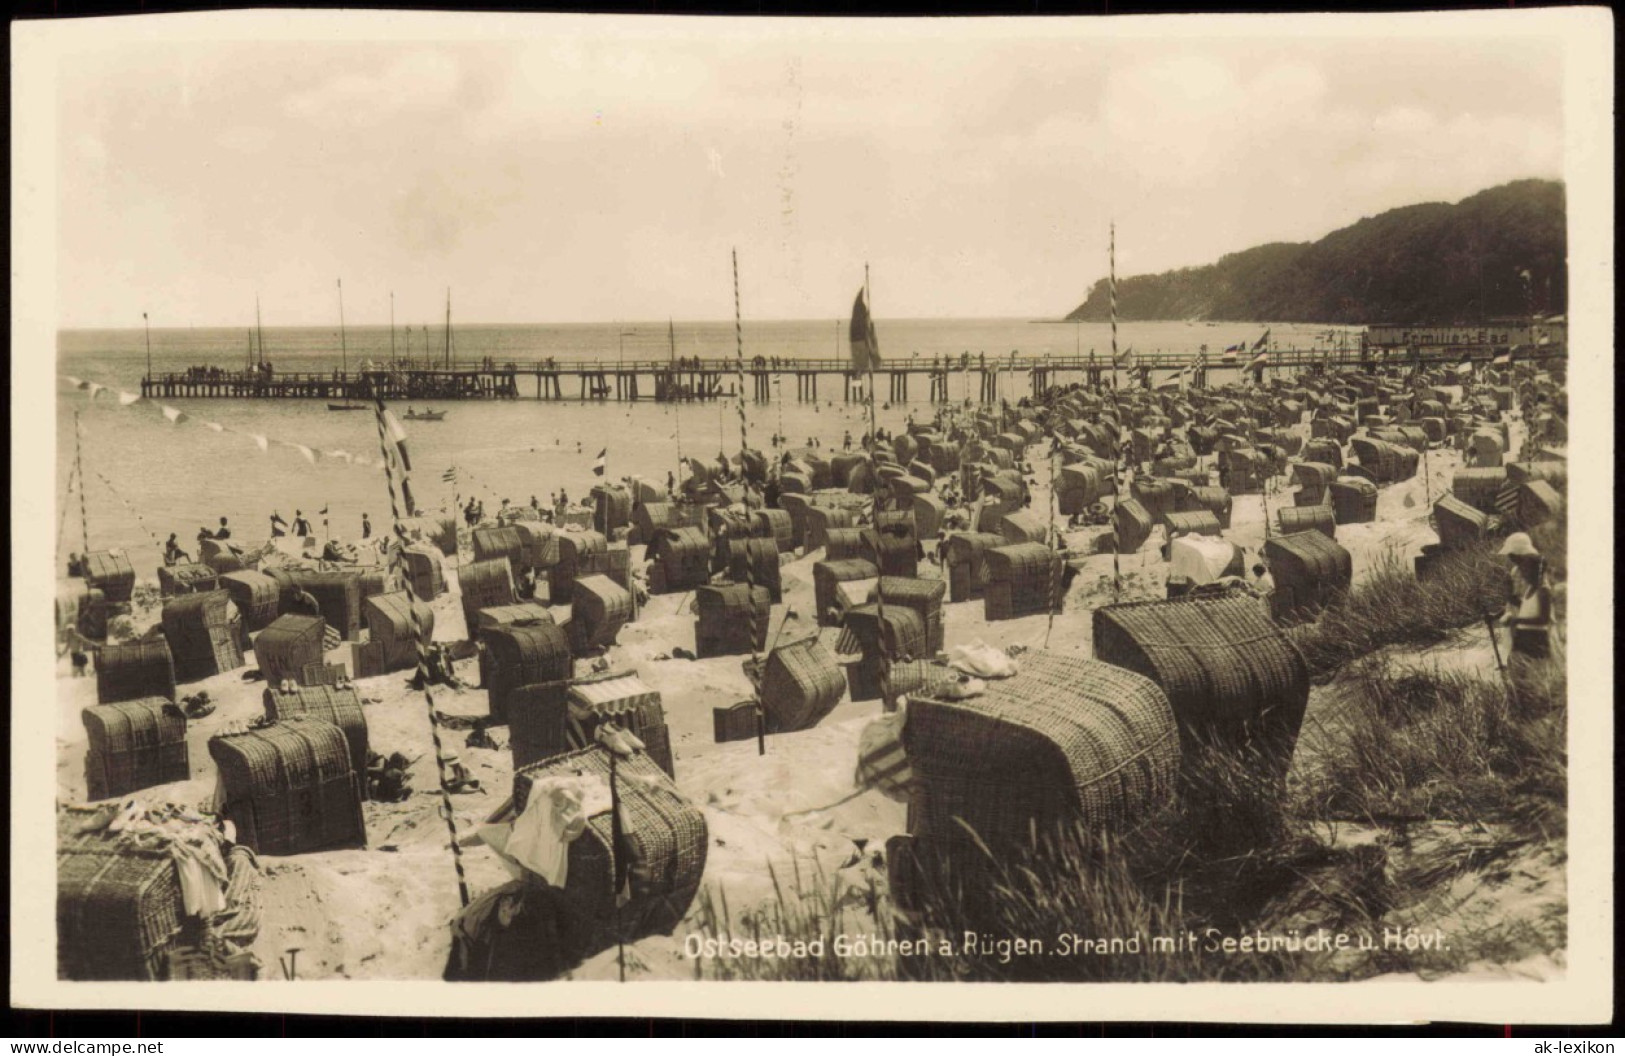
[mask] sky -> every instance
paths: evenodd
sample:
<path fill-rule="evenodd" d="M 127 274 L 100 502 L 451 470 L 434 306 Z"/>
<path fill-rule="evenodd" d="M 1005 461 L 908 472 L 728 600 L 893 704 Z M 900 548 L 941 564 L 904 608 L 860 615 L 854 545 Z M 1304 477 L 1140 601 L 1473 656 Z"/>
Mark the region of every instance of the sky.
<path fill-rule="evenodd" d="M 140 37 L 70 49 L 58 66 L 56 165 L 58 324 L 70 327 L 174 326 L 247 325 L 259 296 L 267 325 L 332 325 L 340 278 L 350 325 L 387 323 L 416 324 L 440 320 L 449 287 L 457 322 L 487 323 L 728 319 L 734 311 L 730 251 L 738 249 L 741 306 L 746 318 L 836 318 L 846 314 L 868 264 L 878 317 L 1060 317 L 1107 271 L 1108 225 L 1115 223 L 1118 276 L 1200 265 L 1263 242 L 1310 240 L 1384 209 L 1422 201 L 1452 201 L 1515 178 L 1563 176 L 1563 45 L 1504 20 L 1468 35 L 1448 23 L 1408 35 L 1402 15 L 1352 24 L 1240 18 L 1215 31 L 1168 20 L 743 20 L 534 16 L 508 21 L 432 21 L 410 33 L 372 13 L 319 33 L 285 12 L 261 32 L 224 27 L 167 38 L 164 20 L 147 20 Z"/>

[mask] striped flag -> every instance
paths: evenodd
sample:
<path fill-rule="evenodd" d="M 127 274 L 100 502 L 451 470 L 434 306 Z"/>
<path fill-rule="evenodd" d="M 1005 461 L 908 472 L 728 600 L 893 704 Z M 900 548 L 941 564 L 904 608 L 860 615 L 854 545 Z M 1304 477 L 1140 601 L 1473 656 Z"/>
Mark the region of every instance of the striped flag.
<path fill-rule="evenodd" d="M 452 466 L 443 472 L 442 478 L 443 482 L 450 483 L 455 483 L 458 479 L 458 472 L 457 467 Z"/>
<path fill-rule="evenodd" d="M 1245 346 L 1245 342 L 1241 342 L 1230 346 L 1223 350 L 1222 355 L 1224 358 L 1233 360 L 1239 352 L 1244 350 Z"/>
<path fill-rule="evenodd" d="M 1255 352 L 1266 347 L 1269 341 L 1271 330 L 1267 328 L 1259 339 L 1253 344 L 1252 349 Z"/>
<path fill-rule="evenodd" d="M 1245 369 L 1250 371 L 1260 369 L 1267 365 L 1269 354 L 1268 349 L 1260 352 L 1252 358 Z"/>
<path fill-rule="evenodd" d="M 593 466 L 593 474 L 600 477 L 604 476 L 607 470 L 607 446 L 598 455 Z"/>
<path fill-rule="evenodd" d="M 1518 346 L 1514 346 L 1495 356 L 1491 363 L 1496 366 L 1510 366 L 1512 362 L 1514 354 Z"/>

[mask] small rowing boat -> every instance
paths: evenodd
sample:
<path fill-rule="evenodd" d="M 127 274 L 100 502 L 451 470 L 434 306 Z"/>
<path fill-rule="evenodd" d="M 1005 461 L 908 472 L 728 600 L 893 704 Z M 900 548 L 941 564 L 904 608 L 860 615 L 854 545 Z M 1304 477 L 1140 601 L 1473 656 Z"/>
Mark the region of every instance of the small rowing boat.
<path fill-rule="evenodd" d="M 427 410 L 420 412 L 414 410 L 410 410 L 403 416 L 404 420 L 415 421 L 440 421 L 444 419 L 446 412 L 442 411 Z"/>

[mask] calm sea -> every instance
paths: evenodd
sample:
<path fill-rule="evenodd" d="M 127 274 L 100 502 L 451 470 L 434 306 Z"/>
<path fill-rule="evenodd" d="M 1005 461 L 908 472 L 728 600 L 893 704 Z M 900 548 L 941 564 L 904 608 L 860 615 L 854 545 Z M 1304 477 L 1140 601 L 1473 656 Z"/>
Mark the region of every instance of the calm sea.
<path fill-rule="evenodd" d="M 138 569 L 151 573 L 170 531 L 192 552 L 198 530 L 228 516 L 237 540 L 255 543 L 266 537 L 272 511 L 290 520 L 301 510 L 335 538 L 355 539 L 364 511 L 378 527 L 389 518 L 389 496 L 381 471 L 327 455 L 328 451 L 377 457 L 377 433 L 371 414 L 329 412 L 322 400 L 170 400 L 187 417 L 172 425 L 153 400 L 119 405 L 118 391 L 138 393 L 147 355 L 143 330 L 60 331 L 57 372 L 109 386 L 96 400 L 59 380 L 56 490 L 61 558 L 84 547 L 78 494 L 64 504 L 75 458 L 74 411 L 82 423 L 79 451 L 89 485 L 84 494 L 90 549 L 127 548 Z M 428 509 L 477 495 L 492 512 L 504 497 L 521 504 L 562 487 L 575 499 L 591 488 L 593 457 L 607 447 L 610 477 L 639 474 L 663 481 L 682 455 L 710 458 L 739 448 L 735 405 L 520 401 L 443 403 L 444 422 L 407 424 L 414 467 L 412 487 L 419 506 Z M 884 358 L 1033 355 L 1108 354 L 1110 326 L 1001 320 L 882 320 L 876 325 Z M 453 358 L 459 361 L 597 358 L 604 361 L 665 359 L 672 351 L 666 323 L 453 327 Z M 868 425 L 862 407 L 842 403 L 839 382 L 827 378 L 818 404 L 796 402 L 793 379 L 784 385 L 784 400 L 749 406 L 748 425 L 752 445 L 766 450 L 776 432 L 800 446 L 816 435 L 826 448 L 839 448 L 845 430 L 859 437 Z M 237 329 L 152 330 L 152 367 L 158 374 L 203 365 L 239 370 L 250 357 L 250 332 Z M 745 355 L 827 359 L 847 356 L 844 320 L 747 322 L 743 329 Z M 1120 323 L 1119 347 L 1189 353 L 1257 339 L 1263 324 Z M 333 370 L 340 366 L 340 333 L 334 328 L 265 328 L 264 353 L 280 372 Z M 444 329 L 351 327 L 342 336 L 349 365 L 390 357 L 392 335 L 396 355 L 445 355 Z M 677 324 L 674 350 L 678 356 L 734 356 L 735 334 L 732 322 Z M 917 377 L 910 386 L 915 402 L 878 411 L 882 427 L 900 429 L 909 415 L 930 416 L 927 382 Z M 1271 324 L 1275 347 L 1326 347 L 1326 327 Z M 977 397 L 975 377 L 955 375 L 949 389 L 954 400 Z M 1011 378 L 1002 392 L 1012 400 L 1030 391 L 1023 378 Z M 315 465 L 278 440 L 305 445 L 319 453 Z M 453 464 L 463 480 L 456 488 L 441 478 Z M 267 452 L 242 434 L 259 434 L 271 441 Z"/>

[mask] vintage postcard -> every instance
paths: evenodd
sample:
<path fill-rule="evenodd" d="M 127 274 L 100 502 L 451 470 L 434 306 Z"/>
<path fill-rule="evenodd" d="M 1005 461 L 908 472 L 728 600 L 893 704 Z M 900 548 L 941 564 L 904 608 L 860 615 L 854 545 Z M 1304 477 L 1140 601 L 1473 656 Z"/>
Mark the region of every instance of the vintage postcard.
<path fill-rule="evenodd" d="M 272 11 L 19 23 L 13 38 L 13 1003 L 25 1006 L 443 1015 L 1570 1022 L 1605 1020 L 1612 988 L 1612 15 L 1575 8 L 1442 14 L 864 20 Z"/>

